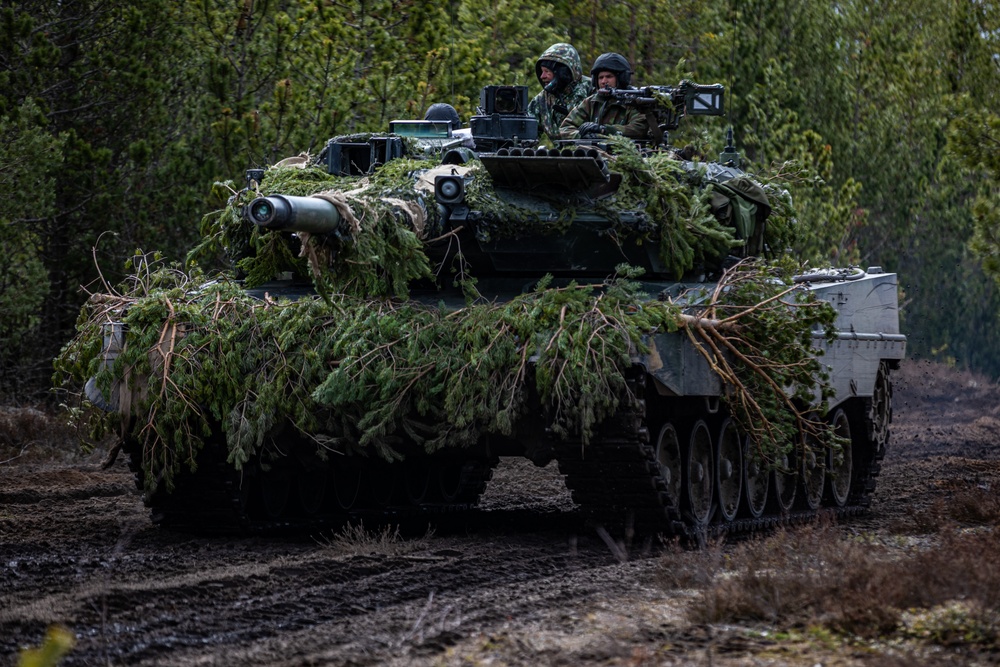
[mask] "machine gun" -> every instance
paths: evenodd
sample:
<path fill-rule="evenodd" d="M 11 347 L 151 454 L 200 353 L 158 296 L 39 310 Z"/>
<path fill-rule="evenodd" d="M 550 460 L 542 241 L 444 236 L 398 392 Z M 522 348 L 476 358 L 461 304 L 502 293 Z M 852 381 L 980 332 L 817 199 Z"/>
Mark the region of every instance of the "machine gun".
<path fill-rule="evenodd" d="M 633 107 L 645 113 L 649 123 L 650 131 L 655 143 L 664 143 L 668 132 L 677 128 L 681 118 L 687 115 L 697 115 L 718 116 L 724 115 L 723 102 L 724 85 L 720 84 L 705 85 L 683 80 L 676 87 L 652 85 L 634 89 L 619 89 L 605 88 L 596 92 L 600 100 L 613 100 L 620 105 Z"/>

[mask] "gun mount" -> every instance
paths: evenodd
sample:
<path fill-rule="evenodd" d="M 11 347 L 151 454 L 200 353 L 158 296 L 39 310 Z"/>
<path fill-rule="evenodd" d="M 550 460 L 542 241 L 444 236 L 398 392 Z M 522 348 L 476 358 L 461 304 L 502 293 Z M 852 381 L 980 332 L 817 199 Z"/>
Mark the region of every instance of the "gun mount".
<path fill-rule="evenodd" d="M 652 85 L 634 89 L 602 89 L 597 92 L 599 98 L 612 99 L 619 104 L 634 107 L 646 113 L 651 133 L 655 143 L 666 143 L 668 136 L 668 132 L 677 128 L 681 119 L 686 116 L 724 116 L 724 87 L 720 84 L 699 84 L 685 80 L 676 86 Z"/>

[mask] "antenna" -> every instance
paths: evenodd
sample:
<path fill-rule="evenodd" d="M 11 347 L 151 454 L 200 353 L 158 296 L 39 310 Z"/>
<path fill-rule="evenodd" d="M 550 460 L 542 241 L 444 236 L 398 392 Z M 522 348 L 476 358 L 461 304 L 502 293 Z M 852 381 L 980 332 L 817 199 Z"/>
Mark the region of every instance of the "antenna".
<path fill-rule="evenodd" d="M 734 145 L 734 134 L 731 115 L 732 101 L 734 95 L 733 80 L 735 69 L 736 46 L 739 33 L 737 23 L 737 0 L 732 0 L 732 27 L 733 39 L 731 49 L 731 63 L 729 75 L 729 92 L 726 116 L 730 123 L 726 133 L 726 145 L 719 157 L 719 162 L 727 166 L 741 167 L 741 157 Z"/>

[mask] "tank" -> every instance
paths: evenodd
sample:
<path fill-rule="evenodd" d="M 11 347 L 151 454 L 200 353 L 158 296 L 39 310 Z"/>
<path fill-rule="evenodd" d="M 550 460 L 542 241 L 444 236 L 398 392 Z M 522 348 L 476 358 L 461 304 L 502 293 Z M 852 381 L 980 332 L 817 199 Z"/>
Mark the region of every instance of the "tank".
<path fill-rule="evenodd" d="M 525 86 L 488 86 L 470 126 L 476 149 L 467 149 L 447 124 L 399 120 L 384 134 L 332 138 L 317 158 L 299 157 L 253 171 L 223 211 L 205 217 L 198 256 L 226 255 L 233 271 L 212 277 L 137 263 L 136 276 L 119 291 L 93 296 L 57 365 L 66 379 L 85 380 L 97 430 L 116 432 L 155 521 L 172 528 L 218 531 L 325 525 L 355 519 L 396 521 L 474 508 L 501 457 L 525 457 L 541 467 L 555 460 L 576 503 L 595 525 L 686 537 L 737 534 L 816 516 L 822 509 L 845 517 L 867 510 L 889 439 L 893 372 L 904 356 L 906 339 L 899 331 L 896 276 L 877 267 L 801 271 L 779 252 L 796 222 L 788 193 L 743 171 L 731 145 L 715 160 L 670 145 L 670 134 L 685 118 L 723 115 L 721 85 L 677 84 L 602 93 L 645 112 L 653 129 L 645 142 L 613 137 L 540 145 Z"/>

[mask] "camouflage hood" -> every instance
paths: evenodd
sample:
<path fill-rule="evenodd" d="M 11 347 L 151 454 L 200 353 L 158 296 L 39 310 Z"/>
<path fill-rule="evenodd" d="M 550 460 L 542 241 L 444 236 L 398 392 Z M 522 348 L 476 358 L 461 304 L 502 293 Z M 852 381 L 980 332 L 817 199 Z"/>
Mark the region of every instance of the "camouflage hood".
<path fill-rule="evenodd" d="M 582 67 L 580 57 L 576 49 L 571 45 L 567 43 L 557 43 L 547 48 L 536 61 L 535 70 L 540 82 L 541 68 L 541 62 L 545 60 L 551 60 L 566 65 L 570 70 L 573 76 L 573 82 L 574 84 L 580 81 L 582 77 Z"/>

